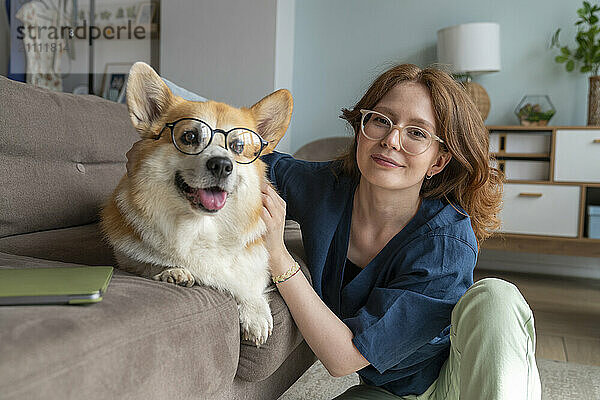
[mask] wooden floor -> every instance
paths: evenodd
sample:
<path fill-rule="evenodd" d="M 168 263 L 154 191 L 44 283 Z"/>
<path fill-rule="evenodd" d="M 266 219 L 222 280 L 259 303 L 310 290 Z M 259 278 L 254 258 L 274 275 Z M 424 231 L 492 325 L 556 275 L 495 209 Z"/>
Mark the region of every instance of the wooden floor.
<path fill-rule="evenodd" d="M 475 281 L 487 277 L 498 277 L 513 283 L 518 287 L 533 311 L 537 337 L 536 356 L 540 358 L 600 366 L 600 280 L 558 277 L 530 274 L 479 270 L 475 269 L 474 277 Z"/>

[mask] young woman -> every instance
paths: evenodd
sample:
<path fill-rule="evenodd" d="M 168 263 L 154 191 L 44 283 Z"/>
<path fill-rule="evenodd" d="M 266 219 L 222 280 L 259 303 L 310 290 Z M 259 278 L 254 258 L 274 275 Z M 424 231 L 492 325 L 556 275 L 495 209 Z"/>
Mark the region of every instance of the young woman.
<path fill-rule="evenodd" d="M 489 166 L 488 135 L 478 112 L 462 87 L 443 71 L 403 64 L 393 67 L 378 77 L 353 109 L 343 110 L 343 117 L 354 129 L 354 144 L 345 155 L 332 162 L 318 163 L 301 161 L 276 151 L 261 158 L 270 165 L 270 177 L 283 198 L 265 185 L 263 218 L 269 228 L 266 239 L 271 253 L 271 273 L 304 338 L 332 376 L 342 376 L 358 371 L 362 384 L 352 387 L 336 399 L 540 399 L 541 389 L 534 355 L 535 337 L 533 314 L 515 285 L 498 279 L 483 279 L 473 285 L 473 274 L 480 243 L 497 228 L 502 186 L 498 171 Z M 286 215 L 300 224 L 313 286 L 296 267 L 283 242 L 283 230 Z"/>
<path fill-rule="evenodd" d="M 358 372 L 361 382 L 335 399 L 470 399 L 541 399 L 541 387 L 534 356 L 535 338 L 533 314 L 515 285 L 498 279 L 484 279 L 472 284 L 480 243 L 498 227 L 502 184 L 497 170 L 489 166 L 488 135 L 481 117 L 462 87 L 444 72 L 433 68 L 421 69 L 414 65 L 406 64 L 393 67 L 378 77 L 353 109 L 343 109 L 343 116 L 354 130 L 354 143 L 346 154 L 330 162 L 306 162 L 276 151 L 261 158 L 269 165 L 269 176 L 279 194 L 266 185 L 263 189 L 263 218 L 268 228 L 265 238 L 271 257 L 271 274 L 304 338 L 333 377 Z M 300 223 L 312 286 L 285 247 L 283 233 L 286 216 Z M 136 155 L 130 150 L 128 160 Z"/>

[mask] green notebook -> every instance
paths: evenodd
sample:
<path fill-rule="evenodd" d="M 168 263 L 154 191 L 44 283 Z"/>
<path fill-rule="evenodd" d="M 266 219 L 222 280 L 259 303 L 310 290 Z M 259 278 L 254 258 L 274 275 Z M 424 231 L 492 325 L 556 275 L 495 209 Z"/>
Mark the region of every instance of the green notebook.
<path fill-rule="evenodd" d="M 81 267 L 38 268 L 16 269 L 0 269 L 0 305 L 51 304 L 70 304 L 93 303 L 101 301 L 112 276 L 113 267 L 107 266 Z"/>

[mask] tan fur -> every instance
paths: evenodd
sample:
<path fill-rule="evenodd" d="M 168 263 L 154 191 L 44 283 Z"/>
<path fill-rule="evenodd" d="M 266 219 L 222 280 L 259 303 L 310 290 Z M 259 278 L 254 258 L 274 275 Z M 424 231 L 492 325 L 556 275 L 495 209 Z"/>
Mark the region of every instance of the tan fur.
<path fill-rule="evenodd" d="M 130 71 L 127 90 L 128 108 L 133 124 L 143 140 L 129 174 L 124 176 L 104 206 L 101 215 L 101 228 L 108 242 L 112 245 L 119 268 L 140 275 L 189 287 L 197 282 L 231 293 L 237 301 L 243 338 L 251 340 L 258 345 L 265 342 L 272 329 L 272 318 L 264 291 L 269 284 L 268 255 L 262 236 L 266 229 L 261 217 L 262 209 L 261 184 L 265 182 L 266 165 L 259 159 L 247 165 L 233 163 L 233 171 L 227 179 L 229 195 L 224 207 L 215 213 L 204 212 L 192 207 L 186 198 L 179 192 L 175 183 L 175 172 L 179 171 L 189 186 L 204 187 L 201 183 L 210 178 L 205 165 L 206 159 L 214 156 L 231 157 L 231 153 L 223 148 L 223 136 L 216 133 L 211 144 L 197 156 L 185 155 L 174 148 L 169 128 L 165 128 L 159 140 L 154 139 L 167 123 L 186 117 L 200 118 L 214 129 L 219 128 L 226 131 L 234 127 L 244 127 L 255 131 L 270 143 L 261 155 L 271 152 L 286 130 L 291 116 L 292 98 L 287 90 L 280 90 L 266 97 L 250 108 L 235 108 L 220 102 L 191 102 L 173 95 L 154 71 L 144 63 L 136 63 Z"/>

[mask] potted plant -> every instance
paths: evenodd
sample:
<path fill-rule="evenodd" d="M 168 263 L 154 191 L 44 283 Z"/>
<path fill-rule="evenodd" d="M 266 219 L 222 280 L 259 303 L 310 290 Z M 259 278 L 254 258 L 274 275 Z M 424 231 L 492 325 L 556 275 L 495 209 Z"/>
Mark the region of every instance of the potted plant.
<path fill-rule="evenodd" d="M 521 125 L 528 126 L 546 126 L 555 113 L 555 109 L 547 95 L 525 95 L 515 110 L 515 113 L 519 119 Z"/>
<path fill-rule="evenodd" d="M 577 10 L 579 18 L 575 23 L 577 27 L 577 33 L 575 38 L 578 46 L 572 50 L 569 46 L 561 46 L 559 40 L 560 28 L 554 33 L 551 43 L 551 47 L 560 49 L 560 55 L 555 57 L 555 61 L 559 63 L 565 63 L 566 70 L 571 73 L 575 68 L 576 64 L 581 64 L 579 71 L 582 73 L 591 73 L 589 80 L 588 113 L 588 125 L 600 125 L 600 77 L 598 73 L 600 66 L 600 39 L 597 37 L 600 32 L 600 28 L 598 25 L 599 18 L 594 14 L 600 10 L 600 5 L 591 5 L 588 1 L 583 1 L 583 7 Z"/>

